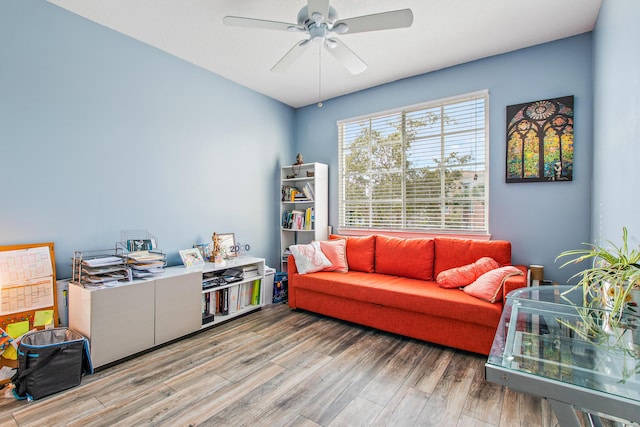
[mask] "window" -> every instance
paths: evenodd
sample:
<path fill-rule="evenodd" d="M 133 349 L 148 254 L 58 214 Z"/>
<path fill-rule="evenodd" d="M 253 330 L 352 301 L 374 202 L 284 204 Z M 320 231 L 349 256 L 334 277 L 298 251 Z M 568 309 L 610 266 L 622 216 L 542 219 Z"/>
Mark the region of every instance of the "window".
<path fill-rule="evenodd" d="M 488 233 L 487 145 L 488 141 L 488 90 L 453 98 L 338 122 L 339 142 L 339 229 L 344 230 L 374 230 L 378 231 Z"/>

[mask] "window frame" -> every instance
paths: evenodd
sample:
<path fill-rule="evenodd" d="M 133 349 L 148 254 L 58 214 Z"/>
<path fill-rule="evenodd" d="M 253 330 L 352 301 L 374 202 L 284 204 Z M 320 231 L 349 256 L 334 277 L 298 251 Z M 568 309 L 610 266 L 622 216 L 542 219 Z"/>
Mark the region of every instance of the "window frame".
<path fill-rule="evenodd" d="M 468 93 L 412 105 L 350 118 L 337 121 L 338 133 L 338 232 L 345 234 L 363 234 L 380 233 L 392 235 L 414 236 L 437 235 L 448 235 L 465 236 L 477 238 L 488 238 L 489 234 L 489 105 L 490 98 L 488 89 Z M 405 122 L 407 115 L 422 110 L 441 108 L 475 100 L 484 100 L 483 122 L 484 128 L 477 126 L 470 128 L 481 133 L 484 141 L 483 153 L 484 167 L 481 184 L 484 190 L 482 197 L 484 208 L 481 228 L 472 229 L 439 227 L 427 228 L 412 228 L 407 226 L 407 219 L 403 217 L 400 227 L 371 227 L 371 222 L 365 227 L 346 226 L 347 218 L 345 212 L 346 197 L 345 186 L 347 181 L 345 177 L 345 134 L 345 126 L 368 120 L 370 125 L 375 120 L 394 115 L 400 115 L 401 131 L 401 162 L 402 192 L 401 201 L 403 213 L 407 211 L 408 204 L 405 189 L 405 181 L 406 172 L 413 169 L 406 167 L 405 159 L 409 148 L 406 144 L 406 131 Z M 442 130 L 439 135 L 441 147 L 446 148 L 448 142 L 450 147 L 453 141 L 447 141 L 448 133 Z M 442 187 L 438 200 L 444 205 L 447 198 Z M 368 201 L 373 204 L 375 197 L 369 196 Z M 438 215 L 444 219 L 444 212 L 442 208 Z M 478 150 L 482 148 L 469 143 L 468 147 L 474 146 Z M 464 199 L 469 203 L 473 202 L 474 198 Z M 443 172 L 446 167 L 435 168 Z M 370 168 L 370 173 L 374 174 L 376 170 Z M 446 178 L 442 177 L 440 182 L 444 183 Z M 473 206 L 469 206 L 469 211 L 473 211 Z M 478 118 L 474 123 L 482 122 Z M 441 156 L 440 161 L 445 159 Z"/>

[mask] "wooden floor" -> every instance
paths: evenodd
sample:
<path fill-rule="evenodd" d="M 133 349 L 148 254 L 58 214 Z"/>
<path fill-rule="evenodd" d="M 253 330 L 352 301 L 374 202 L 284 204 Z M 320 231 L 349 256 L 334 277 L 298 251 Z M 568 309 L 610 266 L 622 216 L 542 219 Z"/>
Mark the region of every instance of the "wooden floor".
<path fill-rule="evenodd" d="M 196 426 L 507 426 L 554 426 L 556 421 L 546 401 L 513 392 L 483 380 L 486 357 L 455 350 L 362 327 L 306 312 L 291 311 L 286 305 L 277 304 L 83 378 L 81 386 L 34 402 L 0 398 L 0 426 L 130 426 L 147 425 Z"/>

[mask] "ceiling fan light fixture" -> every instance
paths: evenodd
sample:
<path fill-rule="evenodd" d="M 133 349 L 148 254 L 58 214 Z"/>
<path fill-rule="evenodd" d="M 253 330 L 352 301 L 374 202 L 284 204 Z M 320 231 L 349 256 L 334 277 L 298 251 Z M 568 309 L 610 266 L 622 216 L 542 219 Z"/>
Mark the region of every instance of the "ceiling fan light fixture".
<path fill-rule="evenodd" d="M 331 49 L 333 49 L 337 47 L 337 41 L 334 39 L 329 38 L 325 39 L 325 47 Z"/>
<path fill-rule="evenodd" d="M 342 22 L 340 22 L 332 28 L 332 31 L 339 34 L 343 34 L 347 32 L 349 29 L 348 25 L 346 23 Z"/>
<path fill-rule="evenodd" d="M 313 12 L 311 17 L 313 21 L 315 21 L 316 24 L 319 24 L 324 21 L 324 17 L 322 13 L 318 12 Z"/>

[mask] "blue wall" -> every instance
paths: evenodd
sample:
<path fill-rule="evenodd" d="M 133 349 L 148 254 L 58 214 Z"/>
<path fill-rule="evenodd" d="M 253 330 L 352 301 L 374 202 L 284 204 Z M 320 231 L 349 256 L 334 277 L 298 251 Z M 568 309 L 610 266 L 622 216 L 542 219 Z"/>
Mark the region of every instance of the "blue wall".
<path fill-rule="evenodd" d="M 0 245 L 54 241 L 59 278 L 69 277 L 72 251 L 113 248 L 124 230 L 145 229 L 156 235 L 171 264 L 179 263 L 178 250 L 209 239 L 215 232 L 236 232 L 236 240 L 253 245 L 250 253 L 266 257 L 270 266 L 278 263 L 278 233 L 279 167 L 291 158 L 294 113 L 293 109 L 186 62 L 40 0 L 2 1 L 0 5 L 0 222 Z"/>
<path fill-rule="evenodd" d="M 147 229 L 158 236 L 161 247 L 169 253 L 171 263 L 178 263 L 177 250 L 209 239 L 212 232 L 235 232 L 238 240 L 252 244 L 252 254 L 265 256 L 270 265 L 278 265 L 278 172 L 281 164 L 290 163 L 299 150 L 306 160 L 330 164 L 330 223 L 337 227 L 337 120 L 483 89 L 490 90 L 490 232 L 494 238 L 512 241 L 514 262 L 544 264 L 548 278 L 564 282 L 572 270 L 558 270 L 553 258 L 560 252 L 600 236 L 615 240 L 621 225 L 628 225 L 637 245 L 639 202 L 632 196 L 639 173 L 632 162 L 638 157 L 638 55 L 629 55 L 640 38 L 631 20 L 640 6 L 633 0 L 605 0 L 594 36 L 586 34 L 406 79 L 324 102 L 324 108 L 313 106 L 295 110 L 176 58 L 40 0 L 0 2 L 0 201 L 0 245 L 54 241 L 60 277 L 68 277 L 71 252 L 112 247 L 124 229 Z M 574 181 L 567 183 L 505 184 L 504 179 L 505 153 L 505 107 L 514 103 L 575 94 L 576 142 Z"/>
<path fill-rule="evenodd" d="M 489 58 L 402 80 L 324 102 L 324 107 L 309 106 L 296 111 L 295 122 L 296 151 L 303 153 L 305 160 L 328 163 L 330 174 L 330 224 L 338 228 L 337 195 L 338 190 L 337 121 L 366 114 L 489 88 L 490 98 L 490 118 L 489 195 L 490 231 L 493 239 L 505 239 L 512 242 L 514 263 L 545 265 L 545 278 L 563 282 L 576 271 L 569 269 L 560 270 L 554 260 L 559 253 L 589 240 L 591 219 L 592 139 L 592 35 L 588 33 L 577 36 Z M 559 96 L 575 95 L 575 166 L 573 182 L 505 184 L 505 106 Z"/>
<path fill-rule="evenodd" d="M 640 3 L 636 0 L 605 0 L 601 8 L 594 34 L 594 144 L 594 169 L 592 241 L 606 245 L 606 240 L 620 245 L 623 225 L 629 229 L 629 245 L 637 248 L 640 243 L 640 200 L 637 189 L 640 178 L 638 163 L 640 156 L 640 72 L 640 56 L 637 51 L 640 40 L 640 28 L 637 23 L 640 12 Z"/>

